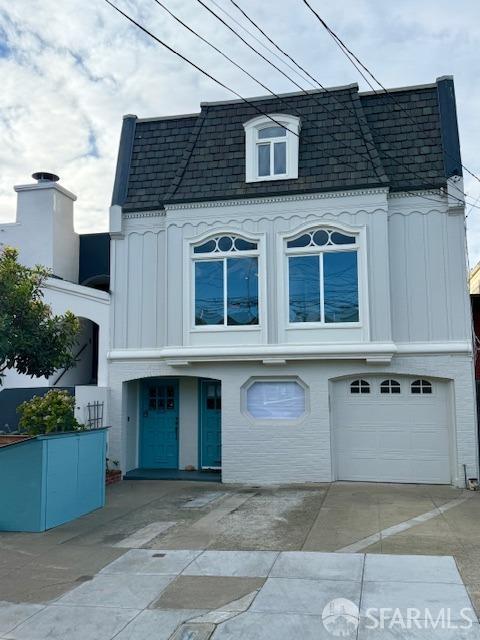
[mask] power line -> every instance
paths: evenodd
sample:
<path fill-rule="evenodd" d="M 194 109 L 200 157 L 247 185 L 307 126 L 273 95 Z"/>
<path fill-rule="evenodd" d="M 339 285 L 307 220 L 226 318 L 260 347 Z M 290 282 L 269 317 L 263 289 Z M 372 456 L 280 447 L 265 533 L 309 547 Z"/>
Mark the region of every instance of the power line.
<path fill-rule="evenodd" d="M 285 56 L 295 64 L 300 69 L 306 74 L 321 88 L 328 93 L 334 93 L 322 84 L 316 77 L 312 75 L 289 54 L 283 49 L 249 16 L 238 4 L 235 0 L 229 0 L 255 28 L 272 44 Z M 410 173 L 419 179 L 423 180 L 422 176 L 415 172 L 408 166 L 400 162 L 396 158 L 389 154 L 387 150 L 384 150 L 385 155 L 398 165 L 403 167 Z M 375 93 L 378 93 L 363 74 L 361 70 L 355 65 L 356 68 Z M 454 184 L 450 185 L 455 189 L 465 198 L 467 194 Z M 450 194 L 450 197 L 455 199 L 462 204 L 466 204 L 460 199 Z M 417 124 L 408 112 L 404 109 L 411 121 L 417 126 Z M 386 138 L 377 131 L 376 135 L 386 141 Z M 366 145 L 371 143 L 362 135 Z M 340 104 L 335 95 L 333 94 L 335 101 Z M 227 25 L 230 30 L 236 33 L 231 27 Z M 346 107 L 351 114 L 353 112 L 347 107 Z M 210 12 L 217 17 L 215 13 L 210 10 Z M 196 0 L 202 4 L 201 0 Z M 306 93 L 305 90 L 301 89 Z"/>
<path fill-rule="evenodd" d="M 317 88 L 309 79 L 298 72 L 298 70 L 283 59 L 250 31 L 244 25 L 228 12 L 219 4 L 214 0 L 209 1 L 233 22 L 258 43 L 261 47 L 267 51 L 273 56 L 280 62 L 286 66 L 300 78 L 305 82 L 306 82 L 313 88 Z"/>
<path fill-rule="evenodd" d="M 326 22 L 307 0 L 303 0 L 304 3 L 315 16 L 331 36 L 342 51 L 359 72 L 371 88 L 376 94 L 378 93 L 355 63 L 356 62 L 381 88 L 409 118 L 416 126 L 415 121 L 403 106 L 380 81 L 375 76 L 348 47 L 344 42 L 329 26 Z M 470 175 L 480 183 L 480 177 L 470 170 L 462 163 L 461 164 L 462 168 Z M 453 158 L 446 150 L 445 154 Z"/>
<path fill-rule="evenodd" d="M 159 0 L 154 0 L 157 4 L 186 29 L 197 37 L 202 41 L 221 55 L 260 86 L 276 98 L 290 110 L 292 109 L 291 105 L 288 103 L 279 95 L 272 90 L 266 85 L 260 81 L 251 74 L 243 67 L 217 47 L 211 43 L 205 38 L 179 18 L 171 11 Z M 354 153 L 371 162 L 371 157 L 366 155 L 347 145 L 345 145 L 347 149 L 349 149 Z M 344 161 L 344 164 L 354 170 L 356 170 L 354 166 Z M 302 112 L 295 108 L 293 109 L 299 116 L 303 116 Z M 323 128 L 313 121 L 313 123 L 317 128 L 321 129 Z M 329 133 L 333 138 L 334 134 Z"/>
<path fill-rule="evenodd" d="M 259 108 L 253 103 L 225 84 L 216 78 L 159 38 L 139 23 L 133 18 L 124 12 L 109 0 L 105 0 L 105 2 L 143 32 L 153 39 L 159 44 L 210 79 L 214 82 L 234 95 L 246 104 L 250 106 L 258 112 L 279 126 L 287 130 L 298 137 L 298 134 L 273 118 Z M 441 200 L 431 198 L 412 192 L 406 192 L 424 199 L 439 203 Z M 356 153 L 371 161 L 371 159 L 355 150 L 351 149 Z M 318 103 L 322 109 L 329 111 L 326 107 Z M 216 16 L 216 14 L 210 9 L 208 10 Z M 352 166 L 345 162 L 345 166 Z M 361 134 L 365 142 L 367 142 L 363 135 Z M 338 118 L 337 114 L 331 114 Z M 305 92 L 309 96 L 312 94 Z M 202 4 L 201 0 L 197 0 Z M 218 18 L 223 22 L 222 18 Z M 460 202 L 459 198 L 455 198 Z"/>
<path fill-rule="evenodd" d="M 235 61 L 212 43 L 205 38 L 178 17 L 159 0 L 154 0 L 160 7 L 166 11 L 169 15 L 186 29 L 222 56 L 251 79 L 265 90 L 270 93 L 278 99 L 283 102 L 282 98 L 267 86 L 256 78 L 247 70 Z"/>
<path fill-rule="evenodd" d="M 192 61 L 156 36 L 140 24 L 133 18 L 124 12 L 109 0 L 103 0 L 115 10 L 126 18 L 130 22 L 146 34 L 152 38 L 159 44 L 175 55 L 183 60 L 214 82 L 234 95 L 242 101 L 247 104 L 279 126 L 289 131 L 293 134 L 299 137 L 297 133 L 289 129 L 286 126 L 262 111 L 256 105 L 216 78 Z"/>
<path fill-rule="evenodd" d="M 221 50 L 210 42 L 196 31 L 179 18 L 159 0 L 153 0 L 162 8 L 174 19 L 186 29 L 197 37 L 202 41 L 221 55 L 250 78 L 275 97 L 280 100 L 281 103 L 286 105 L 291 110 L 291 106 L 283 100 L 283 98 L 273 91 L 266 85 L 257 79 L 244 68 Z M 367 156 L 347 145 L 345 147 L 371 162 L 374 169 L 375 170 L 371 157 Z M 355 167 L 344 161 L 345 165 L 355 170 Z M 294 109 L 299 116 L 303 115 L 298 109 Z M 331 111 L 320 105 L 325 109 L 333 116 L 336 117 Z M 317 123 L 313 123 L 317 128 L 322 129 Z M 360 132 L 366 145 L 368 142 Z M 209 9 L 210 12 L 221 20 L 215 13 Z M 328 92 L 326 88 L 320 85 L 322 89 Z M 198 1 L 207 8 L 201 0 Z M 349 126 L 343 121 L 342 121 L 345 126 Z M 350 113 L 355 114 L 349 109 Z M 333 133 L 329 135 L 333 137 Z M 231 27 L 228 28 L 232 31 Z M 222 20 L 223 23 L 227 26 Z M 341 106 L 343 106 L 340 102 Z"/>

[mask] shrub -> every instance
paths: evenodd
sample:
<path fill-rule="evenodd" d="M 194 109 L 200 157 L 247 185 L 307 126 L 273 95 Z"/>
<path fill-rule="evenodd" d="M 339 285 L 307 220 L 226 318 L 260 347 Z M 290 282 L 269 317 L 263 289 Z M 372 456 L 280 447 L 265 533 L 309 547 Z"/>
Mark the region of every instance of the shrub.
<path fill-rule="evenodd" d="M 77 431 L 83 428 L 74 416 L 74 410 L 75 398 L 65 390 L 51 389 L 43 397 L 35 396 L 30 400 L 23 402 L 17 409 L 21 416 L 19 423 L 20 430 L 31 435 L 37 435 L 58 432 Z"/>

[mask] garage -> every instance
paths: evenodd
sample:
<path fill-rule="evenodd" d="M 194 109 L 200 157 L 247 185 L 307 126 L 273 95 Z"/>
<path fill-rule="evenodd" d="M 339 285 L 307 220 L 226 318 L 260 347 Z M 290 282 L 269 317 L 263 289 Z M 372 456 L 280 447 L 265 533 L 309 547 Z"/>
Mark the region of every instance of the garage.
<path fill-rule="evenodd" d="M 449 384 L 432 379 L 389 375 L 381 376 L 359 376 L 332 382 L 333 453 L 336 479 L 341 480 L 410 483 L 450 484 L 451 479 Z"/>

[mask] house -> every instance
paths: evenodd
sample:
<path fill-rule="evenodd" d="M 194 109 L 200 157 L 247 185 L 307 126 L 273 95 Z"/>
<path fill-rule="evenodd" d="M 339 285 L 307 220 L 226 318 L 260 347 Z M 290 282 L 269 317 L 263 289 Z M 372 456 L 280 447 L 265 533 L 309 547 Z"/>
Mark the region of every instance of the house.
<path fill-rule="evenodd" d="M 27 266 L 42 265 L 50 269 L 52 274 L 43 290 L 44 299 L 57 315 L 69 310 L 80 318 L 80 330 L 75 349 L 76 366 L 55 372 L 50 378 L 33 378 L 8 369 L 0 387 L 0 431 L 8 432 L 16 429 L 18 422 L 17 405 L 35 395 L 42 395 L 52 387 L 69 389 L 76 397 L 76 418 L 83 423 L 94 420 L 97 425 L 102 414 L 106 425 L 107 409 L 107 356 L 109 341 L 110 307 L 109 283 L 110 263 L 110 239 L 108 233 L 78 235 L 73 224 L 75 195 L 60 184 L 58 176 L 43 171 L 33 174 L 35 182 L 16 186 L 17 208 L 15 222 L 0 222 L 0 246 L 13 246 L 19 250 L 19 261 Z"/>
<path fill-rule="evenodd" d="M 221 469 L 223 482 L 256 483 L 327 482 L 333 480 L 463 484 L 465 475 L 478 478 L 478 453 L 469 298 L 467 289 L 462 175 L 453 79 L 446 76 L 429 85 L 360 94 L 356 84 L 323 91 L 202 104 L 200 113 L 154 118 L 124 116 L 110 216 L 111 248 L 111 342 L 108 362 L 110 395 L 110 445 L 125 472 L 139 469 Z"/>

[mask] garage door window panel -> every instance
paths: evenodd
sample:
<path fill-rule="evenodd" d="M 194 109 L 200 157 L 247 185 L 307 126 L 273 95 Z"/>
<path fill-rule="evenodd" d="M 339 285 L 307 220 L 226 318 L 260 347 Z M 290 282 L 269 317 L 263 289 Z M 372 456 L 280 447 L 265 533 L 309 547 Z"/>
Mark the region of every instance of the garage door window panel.
<path fill-rule="evenodd" d="M 433 390 L 432 387 L 432 383 L 427 380 L 423 379 L 419 379 L 412 382 L 411 387 L 411 393 L 413 394 L 420 395 L 424 394 L 431 395 Z"/>
<path fill-rule="evenodd" d="M 352 382 L 350 386 L 350 394 L 370 394 L 370 386 L 369 382 L 363 379 L 359 379 Z"/>
<path fill-rule="evenodd" d="M 401 394 L 401 384 L 397 381 L 392 379 L 388 379 L 383 381 L 380 385 L 380 394 Z"/>

